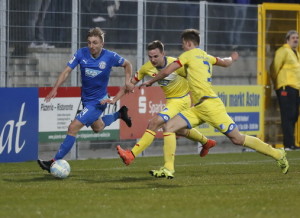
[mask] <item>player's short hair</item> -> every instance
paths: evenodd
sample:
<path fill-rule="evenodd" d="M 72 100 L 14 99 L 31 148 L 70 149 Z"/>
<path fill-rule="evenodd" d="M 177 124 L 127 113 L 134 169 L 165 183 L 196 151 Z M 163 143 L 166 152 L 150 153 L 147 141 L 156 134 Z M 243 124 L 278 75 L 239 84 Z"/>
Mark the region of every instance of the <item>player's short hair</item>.
<path fill-rule="evenodd" d="M 198 30 L 194 29 L 186 29 L 182 32 L 181 37 L 181 39 L 187 41 L 192 41 L 195 45 L 199 45 L 200 43 L 200 32 Z"/>
<path fill-rule="evenodd" d="M 147 49 L 148 51 L 156 49 L 156 48 L 160 50 L 161 53 L 164 52 L 164 44 L 160 41 L 158 40 L 154 40 L 156 41 L 153 41 L 149 43 L 148 42 Z"/>
<path fill-rule="evenodd" d="M 295 30 L 291 30 L 289 31 L 288 31 L 285 37 L 285 40 L 288 41 L 290 39 L 291 35 L 297 34 L 298 36 L 298 32 Z"/>
<path fill-rule="evenodd" d="M 88 31 L 87 36 L 87 38 L 94 36 L 99 37 L 102 42 L 104 42 L 104 37 L 105 33 L 98 27 L 94 27 L 96 28 L 92 28 Z"/>

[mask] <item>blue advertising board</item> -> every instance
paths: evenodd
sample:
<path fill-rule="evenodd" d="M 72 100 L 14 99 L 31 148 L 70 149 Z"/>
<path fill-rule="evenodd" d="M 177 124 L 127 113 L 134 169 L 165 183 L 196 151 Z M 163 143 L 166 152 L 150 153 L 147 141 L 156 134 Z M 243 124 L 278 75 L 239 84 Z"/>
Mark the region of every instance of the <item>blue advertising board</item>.
<path fill-rule="evenodd" d="M 34 160 L 38 159 L 38 88 L 0 88 L 0 100 L 1 104 L 0 111 L 0 162 L 20 162 Z"/>

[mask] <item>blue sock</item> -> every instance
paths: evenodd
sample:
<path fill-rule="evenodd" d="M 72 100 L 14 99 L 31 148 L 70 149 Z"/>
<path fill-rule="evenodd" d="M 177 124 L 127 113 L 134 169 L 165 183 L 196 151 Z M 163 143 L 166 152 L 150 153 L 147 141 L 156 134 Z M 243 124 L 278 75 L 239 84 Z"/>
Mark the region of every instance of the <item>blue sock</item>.
<path fill-rule="evenodd" d="M 104 121 L 105 126 L 108 126 L 115 121 L 120 117 L 119 112 L 114 112 L 116 113 L 106 115 L 102 117 L 103 123 Z"/>
<path fill-rule="evenodd" d="M 76 139 L 76 137 L 75 136 L 67 135 L 62 144 L 61 144 L 59 149 L 54 158 L 55 160 L 62 159 L 63 159 L 66 154 L 70 151 Z"/>

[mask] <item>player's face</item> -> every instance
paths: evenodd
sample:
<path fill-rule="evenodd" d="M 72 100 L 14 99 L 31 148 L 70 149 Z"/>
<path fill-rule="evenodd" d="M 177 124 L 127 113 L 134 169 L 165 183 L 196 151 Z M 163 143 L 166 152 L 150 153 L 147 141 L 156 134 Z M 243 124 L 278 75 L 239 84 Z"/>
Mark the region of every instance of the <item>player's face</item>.
<path fill-rule="evenodd" d="M 92 37 L 88 37 L 87 43 L 88 41 L 88 46 L 90 50 L 91 55 L 95 58 L 99 56 L 103 47 L 103 43 L 104 44 L 102 40 L 97 36 L 90 36 Z"/>
<path fill-rule="evenodd" d="M 150 50 L 148 52 L 148 56 L 150 61 L 154 67 L 163 67 L 165 65 L 164 60 L 164 52 L 160 52 L 160 51 L 157 47 L 156 49 Z"/>
<path fill-rule="evenodd" d="M 296 49 L 298 45 L 299 41 L 299 35 L 297 34 L 292 34 L 289 39 L 288 41 L 287 39 L 287 43 L 292 47 L 290 48 Z"/>

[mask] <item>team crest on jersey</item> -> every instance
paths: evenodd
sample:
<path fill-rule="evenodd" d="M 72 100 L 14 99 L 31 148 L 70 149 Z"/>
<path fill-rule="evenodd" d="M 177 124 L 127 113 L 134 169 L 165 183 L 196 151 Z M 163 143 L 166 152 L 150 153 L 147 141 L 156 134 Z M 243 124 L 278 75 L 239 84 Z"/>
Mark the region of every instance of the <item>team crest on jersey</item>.
<path fill-rule="evenodd" d="M 106 67 L 106 62 L 102 61 L 99 63 L 99 68 L 101 69 L 105 69 Z"/>

